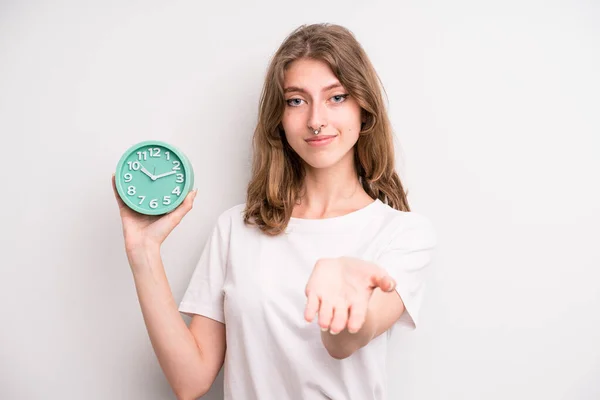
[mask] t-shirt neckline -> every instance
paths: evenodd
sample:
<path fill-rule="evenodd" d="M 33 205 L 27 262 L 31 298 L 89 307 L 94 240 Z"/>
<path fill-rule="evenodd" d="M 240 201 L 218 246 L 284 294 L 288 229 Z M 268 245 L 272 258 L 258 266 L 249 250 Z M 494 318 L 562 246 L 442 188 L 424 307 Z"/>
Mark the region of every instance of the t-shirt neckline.
<path fill-rule="evenodd" d="M 303 218 L 291 217 L 287 229 L 288 232 L 301 231 L 328 232 L 348 228 L 354 225 L 355 226 L 357 222 L 366 221 L 371 214 L 383 203 L 380 199 L 375 199 L 374 201 L 359 209 L 343 215 L 333 217 L 309 219 Z"/>

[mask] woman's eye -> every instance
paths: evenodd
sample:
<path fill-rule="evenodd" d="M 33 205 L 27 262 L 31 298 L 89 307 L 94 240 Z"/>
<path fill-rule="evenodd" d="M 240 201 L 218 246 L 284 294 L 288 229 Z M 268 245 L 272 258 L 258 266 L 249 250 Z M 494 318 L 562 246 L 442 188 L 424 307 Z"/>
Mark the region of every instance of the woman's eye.
<path fill-rule="evenodd" d="M 334 101 L 334 103 L 340 103 L 344 101 L 348 95 L 349 94 L 344 94 L 340 95 L 337 95 L 332 97 L 332 98 Z"/>
<path fill-rule="evenodd" d="M 302 101 L 302 100 L 297 98 L 293 98 L 286 101 L 289 106 L 295 107 L 300 105 Z"/>

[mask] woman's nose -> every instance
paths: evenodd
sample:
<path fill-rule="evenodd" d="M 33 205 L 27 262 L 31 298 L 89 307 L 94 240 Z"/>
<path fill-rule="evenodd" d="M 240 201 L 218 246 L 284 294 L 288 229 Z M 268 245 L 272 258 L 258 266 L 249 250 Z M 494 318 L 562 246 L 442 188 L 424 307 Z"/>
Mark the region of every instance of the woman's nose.
<path fill-rule="evenodd" d="M 319 102 L 314 102 L 310 109 L 310 113 L 308 121 L 308 127 L 312 130 L 317 130 L 322 127 L 327 125 L 327 111 L 325 106 Z"/>

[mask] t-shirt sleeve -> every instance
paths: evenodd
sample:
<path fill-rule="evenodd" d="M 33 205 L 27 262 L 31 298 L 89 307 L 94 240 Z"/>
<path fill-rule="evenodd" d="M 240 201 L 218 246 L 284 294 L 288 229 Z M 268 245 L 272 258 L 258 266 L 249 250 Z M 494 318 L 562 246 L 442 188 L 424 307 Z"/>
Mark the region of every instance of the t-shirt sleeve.
<path fill-rule="evenodd" d="M 205 316 L 219 322 L 225 323 L 223 307 L 223 286 L 226 274 L 228 251 L 229 230 L 225 216 L 221 215 L 205 244 L 199 260 L 195 268 L 187 288 L 178 308 L 180 312 L 190 316 L 196 314 Z"/>
<path fill-rule="evenodd" d="M 400 227 L 396 230 L 388 244 L 377 259 L 377 264 L 385 269 L 396 282 L 396 289 L 404 304 L 405 310 L 395 325 L 405 326 L 411 329 L 416 329 L 419 317 L 419 313 L 423 298 L 426 284 L 426 277 L 437 242 L 436 233 L 430 220 L 424 216 L 412 213 L 409 218 L 399 218 Z"/>

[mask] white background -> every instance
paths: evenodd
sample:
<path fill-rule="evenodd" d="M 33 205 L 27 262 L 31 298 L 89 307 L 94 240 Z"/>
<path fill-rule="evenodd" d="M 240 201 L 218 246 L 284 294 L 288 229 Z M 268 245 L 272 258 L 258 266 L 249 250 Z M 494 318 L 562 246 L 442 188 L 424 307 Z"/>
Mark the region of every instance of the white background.
<path fill-rule="evenodd" d="M 331 22 L 348 26 L 365 47 L 384 83 L 397 140 L 398 167 L 413 209 L 430 217 L 437 227 L 440 242 L 418 331 L 401 333 L 390 355 L 391 400 L 600 399 L 600 177 L 600 5 L 594 1 L 361 1 L 244 2 L 100 1 L 0 1 L 0 132 L 1 138 L 0 399 L 174 399 L 158 365 L 147 336 L 123 247 L 120 223 L 109 180 L 123 151 L 140 140 L 161 139 L 181 147 L 195 165 L 199 193 L 193 210 L 162 246 L 165 265 L 176 302 L 180 301 L 208 233 L 220 211 L 244 201 L 259 94 L 270 57 L 287 34 L 302 23 Z M 222 398 L 221 374 L 208 399 Z"/>

